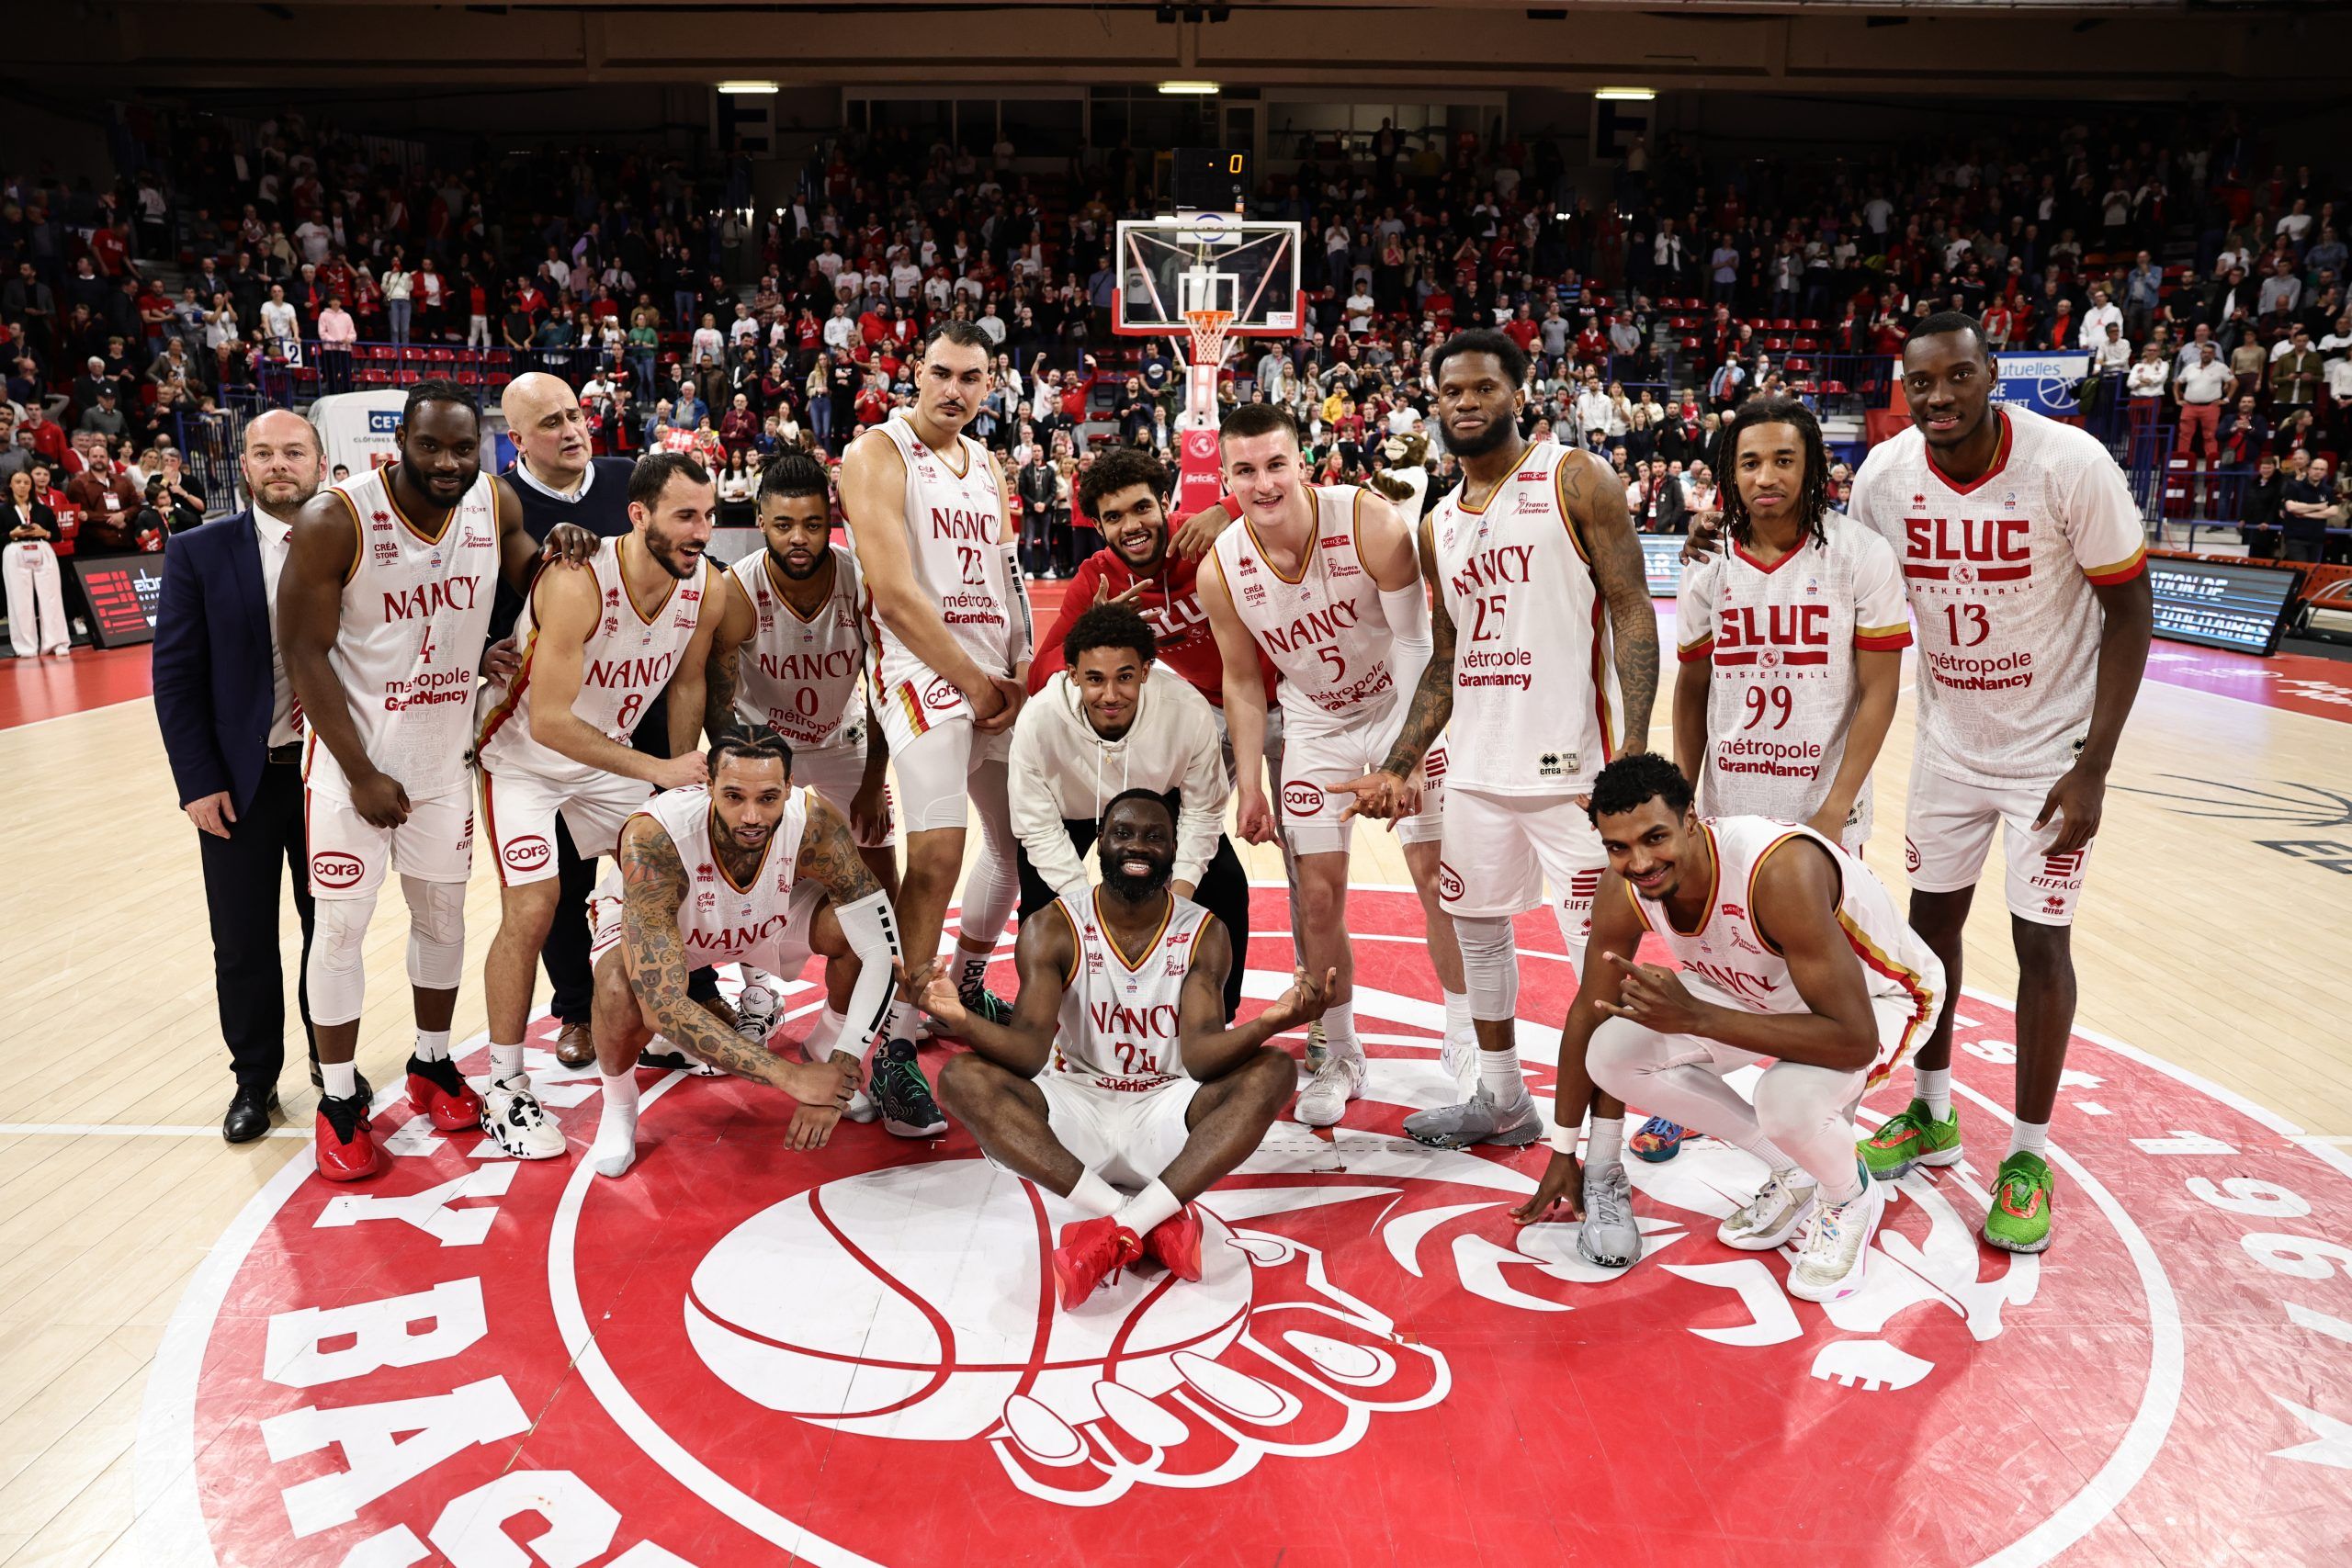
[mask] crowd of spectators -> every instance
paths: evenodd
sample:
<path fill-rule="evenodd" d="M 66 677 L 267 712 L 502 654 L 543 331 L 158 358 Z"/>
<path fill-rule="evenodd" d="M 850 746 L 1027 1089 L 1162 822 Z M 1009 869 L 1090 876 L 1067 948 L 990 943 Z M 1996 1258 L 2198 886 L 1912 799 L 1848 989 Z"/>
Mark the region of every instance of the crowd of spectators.
<path fill-rule="evenodd" d="M 979 148 L 899 130 L 831 138 L 801 168 L 785 206 L 756 206 L 752 166 L 741 157 L 695 165 L 626 149 L 401 165 L 369 155 L 372 144 L 290 113 L 255 125 L 141 110 L 130 168 L 111 186 L 17 171 L 0 179 L 0 319 L 17 465 L 42 452 L 61 482 L 79 477 L 92 439 L 133 487 L 163 473 L 175 442 L 220 411 L 455 370 L 487 391 L 520 367 L 551 368 L 577 386 L 607 451 L 698 446 L 718 466 L 730 514 L 746 513 L 760 460 L 784 445 L 838 452 L 909 396 L 912 349 L 942 316 L 972 319 L 999 344 L 999 385 L 971 433 L 1001 452 L 1029 516 L 1071 516 L 1078 470 L 1104 440 L 1173 449 L 1184 379 L 1165 342 L 1111 334 L 1113 223 L 1154 209 L 1147 159 L 1124 145 L 1041 164 L 1003 141 Z M 2087 352 L 2089 402 L 2124 401 L 2132 428 L 2174 428 L 2179 449 L 2209 465 L 2302 475 L 2319 456 L 2352 446 L 2352 315 L 2346 312 L 2344 202 L 2310 165 L 2285 166 L 2235 117 L 2165 111 L 1896 148 L 1867 162 L 1758 159 L 1684 141 L 1634 146 L 1598 197 L 1551 138 L 1375 132 L 1265 181 L 1252 213 L 1302 223 L 1310 321 L 1297 338 L 1247 342 L 1223 367 L 1221 400 L 1283 401 L 1299 416 L 1319 473 L 1363 475 L 1427 418 L 1421 356 L 1457 325 L 1498 323 L 1530 352 L 1527 428 L 1601 450 L 1623 474 L 1641 525 L 1670 531 L 1712 502 L 1711 440 L 1733 408 L 1760 391 L 1883 403 L 1886 363 L 1911 321 L 1947 306 L 1978 313 L 1996 349 Z M 1029 553 L 1033 570 L 1064 570 L 1085 539 L 1047 528 Z"/>

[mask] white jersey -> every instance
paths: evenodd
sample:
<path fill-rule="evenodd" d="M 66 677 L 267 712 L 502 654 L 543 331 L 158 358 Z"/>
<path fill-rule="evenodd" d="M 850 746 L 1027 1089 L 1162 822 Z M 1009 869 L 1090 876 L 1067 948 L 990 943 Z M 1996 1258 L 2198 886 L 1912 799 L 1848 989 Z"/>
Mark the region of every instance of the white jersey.
<path fill-rule="evenodd" d="M 1314 486 L 1310 491 L 1316 506 L 1315 528 L 1295 577 L 1284 577 L 1272 567 L 1246 516 L 1228 525 L 1215 540 L 1213 555 L 1237 615 L 1276 668 L 1285 738 L 1325 734 L 1381 722 L 1394 713 L 1398 697 L 1392 659 L 1394 637 L 1378 589 L 1360 558 L 1357 536 L 1363 490 L 1351 486 Z"/>
<path fill-rule="evenodd" d="M 604 538 L 591 561 L 601 603 L 600 620 L 582 645 L 580 683 L 571 707 L 575 716 L 617 744 L 627 746 L 649 703 L 667 686 L 695 630 L 706 595 L 724 586 L 716 570 L 700 569 L 693 581 L 671 581 L 666 596 L 652 608 L 640 607 L 625 581 L 621 548 L 637 538 L 634 534 Z M 522 662 L 509 683 L 484 690 L 475 753 L 493 775 L 519 772 L 556 780 L 586 781 L 603 771 L 551 750 L 531 735 L 532 678 L 540 651 L 536 620 L 536 587 L 514 626 Z"/>
<path fill-rule="evenodd" d="M 1170 892 L 1169 911 L 1159 932 L 1132 966 L 1101 922 L 1099 887 L 1064 893 L 1056 902 L 1074 934 L 1073 973 L 1067 979 L 1049 1070 L 1070 1076 L 1095 1088 L 1122 1092 L 1148 1092 L 1184 1076 L 1178 1034 L 1182 989 L 1194 957 L 1196 939 L 1210 917 L 1205 909 Z"/>
<path fill-rule="evenodd" d="M 1755 815 L 1801 821 L 1812 818 L 1836 778 L 1859 695 L 1856 653 L 1899 650 L 1912 641 L 1899 566 L 1883 538 L 1834 510 L 1823 519 L 1826 543 L 1807 536 L 1800 547 L 1765 566 L 1736 542 L 1685 571 L 1678 597 L 1677 633 L 1682 662 L 1709 661 L 1708 749 L 1699 785 L 1708 815 Z M 1866 780 L 1853 809 L 1865 835 L 1871 820 L 1871 784 Z"/>
<path fill-rule="evenodd" d="M 1439 584 L 1455 630 L 1454 694 L 1448 731 L 1448 784 L 1499 795 L 1570 795 L 1584 792 L 1614 754 L 1623 729 L 1623 703 L 1598 586 L 1564 491 L 1580 478 L 1566 471 L 1579 458 L 1568 449 L 1548 442 L 1529 447 L 1510 474 L 1474 509 L 1466 504 L 1466 482 L 1442 498 L 1429 514 Z"/>
<path fill-rule="evenodd" d="M 729 877 L 710 841 L 711 807 L 707 785 L 669 790 L 654 796 L 637 814 L 653 818 L 673 844 L 689 884 L 676 917 L 688 969 L 738 960 L 773 943 L 787 928 L 798 852 L 810 807 L 808 789 L 791 791 L 762 859 L 745 885 L 739 887 Z"/>
<path fill-rule="evenodd" d="M 935 452 L 922 441 L 901 410 L 875 427 L 898 448 L 905 466 L 904 526 L 912 574 L 926 598 L 938 603 L 945 628 L 987 674 L 1009 676 L 1027 642 L 1028 627 L 1013 624 L 1026 610 L 1011 580 L 1010 557 L 1001 541 L 1004 501 L 988 452 L 970 437 L 959 434 L 954 453 Z M 877 703 L 898 704 L 919 733 L 933 722 L 930 714 L 962 701 L 951 693 L 934 693 L 934 683 L 943 680 L 890 635 L 872 607 L 870 592 L 862 602 Z M 854 546 L 858 519 L 847 520 Z"/>
<path fill-rule="evenodd" d="M 2002 440 L 1993 466 L 1973 485 L 1956 486 L 1938 472 L 1916 427 L 1871 448 L 1855 481 L 1849 510 L 1893 546 L 1901 564 L 1917 624 L 1921 757 L 1933 772 L 1985 788 L 2052 780 L 2074 764 L 2090 721 L 2103 617 L 2093 587 L 2127 581 L 2144 569 L 2144 525 L 2121 473 L 2103 446 L 2087 433 L 2024 410 L 1996 409 Z"/>
<path fill-rule="evenodd" d="M 1753 913 L 1756 871 L 1772 852 L 1799 838 L 1817 845 L 1831 856 L 1841 880 L 1837 919 L 1860 964 L 1872 1001 L 1900 1001 L 1912 1011 L 1912 1026 L 1892 1041 L 1884 1038 L 1867 1081 L 1872 1088 L 1924 1040 L 1941 1003 L 1942 964 L 1899 912 L 1884 886 L 1864 863 L 1810 829 L 1752 816 L 1702 818 L 1702 827 L 1713 850 L 1714 878 L 1701 927 L 1688 934 L 1676 929 L 1664 904 L 1642 897 L 1628 882 L 1623 885 L 1640 919 L 1661 939 L 1693 995 L 1718 1005 L 1756 1014 L 1793 1014 L 1811 1010 L 1792 979 L 1785 960 L 1759 930 Z"/>
<path fill-rule="evenodd" d="M 867 644 L 860 620 L 863 581 L 856 561 L 847 549 L 828 550 L 832 566 L 832 591 L 811 615 L 804 618 L 786 600 L 769 551 L 763 547 L 732 568 L 734 581 L 750 604 L 756 618 L 753 637 L 740 654 L 736 712 L 747 724 L 773 727 L 798 751 L 859 744 L 865 738 L 865 708 L 859 687 Z"/>
<path fill-rule="evenodd" d="M 330 489 L 352 514 L 357 536 L 355 564 L 342 589 L 339 625 L 328 659 L 345 689 L 361 744 L 376 768 L 398 781 L 413 799 L 434 796 L 466 786 L 476 676 L 484 652 L 500 564 L 495 480 L 482 472 L 452 512 L 436 540 L 424 535 L 401 513 L 390 491 L 391 465 L 356 476 Z M 349 793 L 342 767 L 311 733 L 304 777 L 310 786 L 339 796 Z"/>

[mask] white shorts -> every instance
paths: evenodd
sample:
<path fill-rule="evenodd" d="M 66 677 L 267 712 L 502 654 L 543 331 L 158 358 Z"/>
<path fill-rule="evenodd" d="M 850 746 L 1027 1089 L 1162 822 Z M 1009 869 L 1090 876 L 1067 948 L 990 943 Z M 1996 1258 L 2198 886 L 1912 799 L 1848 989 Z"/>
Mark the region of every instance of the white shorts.
<path fill-rule="evenodd" d="M 1545 891 L 1566 942 L 1580 946 L 1589 936 L 1595 894 L 1607 863 L 1606 852 L 1584 808 L 1567 795 L 1501 796 L 1456 787 L 1448 805 L 1438 880 L 1441 906 L 1451 915 L 1473 919 L 1511 917 L 1545 902 Z"/>
<path fill-rule="evenodd" d="M 475 821 L 470 791 L 460 788 L 423 799 L 412 797 L 410 817 L 398 828 L 379 829 L 364 821 L 346 797 L 312 788 L 306 790 L 305 821 L 313 897 L 351 899 L 374 897 L 382 886 L 388 866 L 401 875 L 430 882 L 463 883 L 469 878 Z"/>
<path fill-rule="evenodd" d="M 1048 1128 L 1056 1139 L 1087 1168 L 1114 1185 L 1139 1188 L 1156 1179 L 1181 1154 L 1191 1134 L 1186 1118 L 1199 1083 L 1182 1076 L 1158 1089 L 1141 1092 L 1102 1089 L 1074 1074 L 1048 1070 L 1033 1080 L 1044 1094 L 1048 1107 Z"/>
<path fill-rule="evenodd" d="M 2064 827 L 2058 816 L 2038 831 L 2033 826 L 2054 779 L 1996 788 L 1958 781 L 1927 768 L 1916 753 L 1907 793 L 1905 862 L 1912 889 L 1934 894 L 1973 888 L 1979 880 L 1996 822 L 2004 826 L 2007 905 L 2014 916 L 2030 922 L 2054 926 L 2071 925 L 2080 897 L 2090 843 L 2064 857 L 2048 852 Z"/>
<path fill-rule="evenodd" d="M 894 728 L 889 732 L 890 765 L 896 773 L 898 799 L 902 807 L 904 829 L 910 833 L 967 827 L 971 807 L 973 773 L 992 762 L 1001 769 L 1009 755 L 1011 731 L 982 736 L 968 715 L 944 720 L 902 741 Z M 992 794 L 1001 798 L 1001 785 Z"/>
<path fill-rule="evenodd" d="M 752 951 L 718 953 L 688 945 L 686 958 L 690 969 L 732 962 L 746 962 L 786 980 L 797 978 L 812 956 L 811 926 L 827 896 L 821 885 L 809 878 L 796 883 L 788 897 L 786 920 L 780 933 Z M 621 942 L 623 932 L 624 886 L 617 868 L 607 872 L 589 896 L 590 954 L 592 968 Z"/>
<path fill-rule="evenodd" d="M 1866 1070 L 1834 1076 L 1846 1081 L 1835 1093 L 1849 1115 L 1863 1095 L 1875 1089 L 1911 1057 L 1931 1031 L 1942 1000 L 1943 977 L 1939 968 L 1921 979 L 1928 988 L 1920 997 L 1877 997 L 1871 1000 L 1880 1044 L 1872 1063 Z M 1701 1066 L 1721 1077 L 1751 1066 L 1770 1070 L 1789 1065 L 1781 1059 L 1695 1034 L 1667 1034 L 1645 1028 L 1627 1018 L 1610 1018 L 1594 1032 L 1609 1031 L 1612 1051 L 1634 1052 L 1638 1043 L 1641 1057 L 1659 1066 Z M 1717 993 L 1708 993 L 1706 998 L 1723 1005 Z M 1808 1073 L 1827 1074 L 1829 1069 L 1807 1068 Z"/>
<path fill-rule="evenodd" d="M 653 796 L 650 784 L 616 773 L 595 772 L 570 779 L 558 779 L 514 767 L 495 774 L 486 766 L 479 770 L 483 824 L 502 886 L 518 886 L 555 877 L 559 874 L 553 836 L 559 813 L 583 861 L 613 854 L 623 825 Z"/>
<path fill-rule="evenodd" d="M 1324 733 L 1285 736 L 1277 817 L 1294 855 L 1347 852 L 1354 820 L 1342 821 L 1340 817 L 1355 797 L 1335 786 L 1372 773 L 1384 762 L 1395 739 L 1396 725 L 1384 722 Z M 1445 807 L 1443 743 L 1431 747 L 1424 769 L 1427 778 L 1419 812 L 1395 824 L 1397 840 L 1408 844 L 1438 841 L 1442 835 Z"/>
<path fill-rule="evenodd" d="M 873 706 L 894 761 L 904 753 L 913 740 L 957 719 L 971 721 L 975 716 L 967 700 L 951 682 L 909 660 L 878 688 Z"/>
<path fill-rule="evenodd" d="M 805 750 L 794 750 L 791 769 L 793 784 L 810 786 L 851 823 L 854 838 L 857 829 L 851 815 L 852 803 L 863 783 L 869 755 L 863 738 L 855 743 Z M 899 841 L 892 795 L 886 776 L 884 786 L 884 814 L 881 835 L 872 840 L 854 838 L 858 848 L 892 847 Z"/>

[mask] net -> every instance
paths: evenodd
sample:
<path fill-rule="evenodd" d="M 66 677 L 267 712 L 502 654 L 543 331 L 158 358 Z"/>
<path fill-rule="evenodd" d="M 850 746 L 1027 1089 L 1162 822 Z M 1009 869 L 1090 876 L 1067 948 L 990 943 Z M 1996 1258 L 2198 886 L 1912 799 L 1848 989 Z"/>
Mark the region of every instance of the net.
<path fill-rule="evenodd" d="M 1224 361 L 1228 333 L 1235 317 L 1235 311 L 1223 309 L 1188 309 L 1182 313 L 1188 326 L 1193 352 L 1191 363 L 1195 366 L 1220 367 Z"/>

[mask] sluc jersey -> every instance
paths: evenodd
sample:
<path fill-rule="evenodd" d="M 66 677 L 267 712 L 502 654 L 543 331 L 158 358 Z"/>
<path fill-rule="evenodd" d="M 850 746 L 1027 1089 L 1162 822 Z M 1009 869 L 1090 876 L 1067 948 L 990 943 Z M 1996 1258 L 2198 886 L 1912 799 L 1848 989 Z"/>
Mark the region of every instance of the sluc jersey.
<path fill-rule="evenodd" d="M 571 706 L 574 716 L 618 745 L 627 746 L 650 701 L 666 688 L 696 628 L 705 595 L 724 586 L 718 571 L 699 566 L 693 581 L 672 581 L 667 595 L 651 609 L 639 608 L 625 580 L 621 551 L 643 547 L 632 534 L 603 539 L 591 561 L 600 601 L 600 619 L 582 645 L 580 685 Z M 530 733 L 534 666 L 541 656 L 537 622 L 537 592 L 548 581 L 544 572 L 514 626 L 522 661 L 509 684 L 485 690 L 475 751 L 494 775 L 517 771 L 556 780 L 587 781 L 602 772 L 546 747 Z"/>
<path fill-rule="evenodd" d="M 398 781 L 413 798 L 435 796 L 466 785 L 477 674 L 487 642 L 500 563 L 495 480 L 481 473 L 450 514 L 437 539 L 425 535 L 401 512 L 390 489 L 395 467 L 386 465 L 330 488 L 351 513 L 357 536 L 354 566 L 343 587 L 337 635 L 328 657 L 345 691 L 361 743 L 376 768 Z M 304 776 L 311 787 L 347 797 L 350 786 L 338 761 L 312 732 Z"/>
<path fill-rule="evenodd" d="M 1011 581 L 1011 556 L 1000 540 L 1004 502 L 990 458 L 981 445 L 960 434 L 953 452 L 935 452 L 918 437 L 903 412 L 895 412 L 875 428 L 899 449 L 907 473 L 902 514 L 913 577 L 927 597 L 938 603 L 945 628 L 986 673 L 1010 676 L 1030 634 L 1026 624 L 1015 627 L 1014 615 L 1025 615 L 1025 603 Z M 898 704 L 918 733 L 964 701 L 938 672 L 929 669 L 891 636 L 873 608 L 869 592 L 863 602 L 877 704 Z M 851 517 L 847 525 L 854 541 L 860 520 Z"/>
<path fill-rule="evenodd" d="M 731 574 L 755 613 L 755 633 L 740 656 L 736 712 L 748 724 L 771 726 L 797 750 L 852 745 L 864 739 L 865 710 L 859 686 L 866 646 L 858 608 L 862 601 L 862 578 L 854 558 L 844 548 L 829 550 L 833 573 L 831 593 L 806 619 L 786 601 L 769 551 L 763 548 L 735 565 Z"/>
<path fill-rule="evenodd" d="M 1447 782 L 1452 786 L 1505 796 L 1583 793 L 1613 755 L 1623 730 L 1623 706 L 1601 597 L 1567 501 L 1575 453 L 1548 441 L 1528 448 L 1514 469 L 1475 510 L 1465 503 L 1466 484 L 1443 496 L 1429 513 L 1439 585 L 1455 630 L 1453 705 L 1448 730 Z"/>
<path fill-rule="evenodd" d="M 1682 662 L 1710 661 L 1708 749 L 1701 789 L 1711 816 L 1757 815 L 1799 821 L 1810 820 L 1837 776 L 1859 694 L 1855 655 L 1860 651 L 1895 651 L 1912 643 L 1900 570 L 1893 552 L 1880 536 L 1838 512 L 1824 518 L 1825 542 L 1811 538 L 1767 567 L 1736 542 L 1684 572 L 1678 599 L 1677 631 Z M 1860 824 L 1871 822 L 1871 784 L 1866 780 L 1854 807 Z"/>
<path fill-rule="evenodd" d="M 1972 485 L 1954 485 L 1934 467 L 1920 432 L 1913 427 L 1871 449 L 1855 481 L 1849 510 L 1894 547 L 1917 622 L 1921 753 L 1931 771 L 1984 787 L 2053 780 L 2073 765 L 2089 727 L 2103 615 L 2093 587 L 2125 582 L 2144 570 L 2144 525 L 2123 476 L 2103 445 L 2086 432 L 2019 409 L 2001 408 L 1999 448 L 1991 468 Z"/>
<path fill-rule="evenodd" d="M 710 840 L 710 796 L 707 785 L 664 791 L 651 799 L 637 814 L 653 818 L 674 846 L 689 884 L 676 918 L 689 969 L 741 959 L 777 942 L 789 924 L 797 856 L 810 807 L 808 789 L 792 790 L 761 861 L 743 886 L 731 882 Z"/>
<path fill-rule="evenodd" d="M 1146 1093 L 1184 1076 L 1178 1032 L 1182 991 L 1209 911 L 1170 892 L 1169 911 L 1157 936 L 1132 966 L 1102 924 L 1099 887 L 1065 893 L 1056 903 L 1074 934 L 1074 970 L 1066 984 L 1049 1069 L 1100 1089 Z"/>
<path fill-rule="evenodd" d="M 1664 904 L 1640 897 L 1629 882 L 1623 885 L 1641 920 L 1661 939 L 1693 995 L 1718 1005 L 1756 1014 L 1793 1014 L 1811 1010 L 1791 978 L 1786 961 L 1761 931 L 1753 913 L 1756 872 L 1769 856 L 1793 840 L 1806 840 L 1831 855 L 1841 881 L 1837 919 L 1860 964 L 1872 1001 L 1896 1001 L 1910 1010 L 1910 1026 L 1894 1040 L 1884 1039 L 1866 1081 L 1872 1089 L 1924 1041 L 1940 1005 L 1945 982 L 1940 962 L 1898 911 L 1888 890 L 1861 862 L 1809 829 L 1750 815 L 1701 819 L 1713 852 L 1714 877 L 1701 926 L 1687 934 L 1676 928 Z"/>
<path fill-rule="evenodd" d="M 1276 668 L 1286 739 L 1332 733 L 1388 718 L 1398 699 L 1392 657 L 1394 637 L 1378 588 L 1360 558 L 1357 536 L 1363 490 L 1353 486 L 1316 486 L 1310 491 L 1316 506 L 1314 531 L 1295 576 L 1284 577 L 1272 566 L 1249 519 L 1238 518 L 1217 536 L 1213 553 L 1237 615 Z"/>

